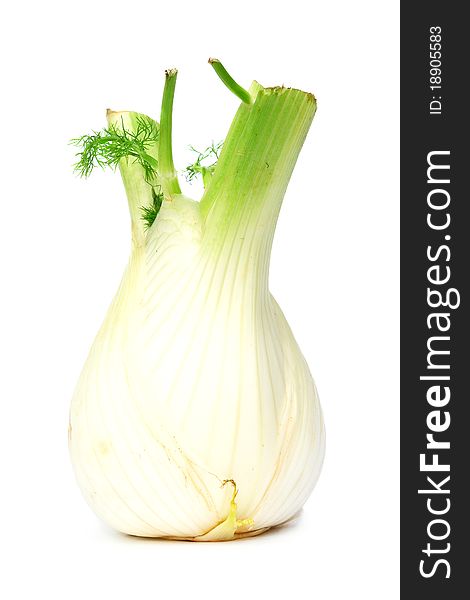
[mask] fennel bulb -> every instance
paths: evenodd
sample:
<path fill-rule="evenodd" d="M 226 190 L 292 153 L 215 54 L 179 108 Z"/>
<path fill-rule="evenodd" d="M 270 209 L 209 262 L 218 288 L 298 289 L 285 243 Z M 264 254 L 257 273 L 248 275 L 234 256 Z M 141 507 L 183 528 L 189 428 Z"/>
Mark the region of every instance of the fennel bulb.
<path fill-rule="evenodd" d="M 87 176 L 94 166 L 119 166 L 129 201 L 132 226 L 132 252 L 122 282 L 86 361 L 72 401 L 69 433 L 70 451 L 78 482 L 87 500 L 100 517 L 117 530 L 133 535 L 198 540 L 227 540 L 258 533 L 288 520 L 302 507 L 318 477 L 324 453 L 324 429 L 320 405 L 312 377 L 283 314 L 268 289 L 269 258 L 276 222 L 287 184 L 317 107 L 313 95 L 285 87 L 265 88 L 254 82 L 248 92 L 236 84 L 217 60 L 210 61 L 225 84 L 242 99 L 216 165 L 200 168 L 206 188 L 200 203 L 182 195 L 173 162 L 171 144 L 172 110 L 176 72 L 167 70 L 160 124 L 139 113 L 108 111 L 108 129 L 74 141 L 83 148 L 76 169 Z"/>

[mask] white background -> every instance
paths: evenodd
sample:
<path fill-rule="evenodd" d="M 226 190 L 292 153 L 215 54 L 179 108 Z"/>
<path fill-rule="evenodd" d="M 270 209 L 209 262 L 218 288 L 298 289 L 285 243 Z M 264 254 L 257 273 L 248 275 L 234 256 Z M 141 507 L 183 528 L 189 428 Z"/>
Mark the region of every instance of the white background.
<path fill-rule="evenodd" d="M 394 599 L 398 597 L 398 3 L 369 1 L 210 2 L 91 1 L 69 2 L 46 0 L 4 6 L 0 27 L 1 73 L 1 211 L 0 224 L 2 368 L 0 418 L 2 571 L 0 593 L 5 599 L 54 599 L 241 598 Z M 93 516 L 75 484 L 67 449 L 68 405 L 79 371 L 120 278 L 129 250 L 128 214 L 120 176 L 101 172 L 84 182 L 71 174 L 74 150 L 66 144 L 68 139 L 105 125 L 105 108 L 137 110 L 158 117 L 165 68 L 179 67 L 174 116 L 176 166 L 185 167 L 188 144 L 203 146 L 224 136 L 238 103 L 207 65 L 208 56 L 220 57 L 243 86 L 255 79 L 266 85 L 284 84 L 315 92 L 319 110 L 288 189 L 276 236 L 271 269 L 271 289 L 282 306 L 319 386 L 327 427 L 327 456 L 320 480 L 298 523 L 257 538 L 222 544 L 198 544 L 131 539 L 110 531 Z"/>

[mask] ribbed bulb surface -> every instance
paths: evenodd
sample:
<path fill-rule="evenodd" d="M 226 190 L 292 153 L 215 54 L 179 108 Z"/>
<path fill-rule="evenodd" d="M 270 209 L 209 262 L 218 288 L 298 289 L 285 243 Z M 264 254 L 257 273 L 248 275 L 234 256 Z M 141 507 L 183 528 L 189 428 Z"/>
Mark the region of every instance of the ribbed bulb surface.
<path fill-rule="evenodd" d="M 282 312 L 268 290 L 269 255 L 277 212 L 259 216 L 230 230 L 217 249 L 206 245 L 199 204 L 179 195 L 171 201 L 164 201 L 157 219 L 142 241 L 133 245 L 131 257 L 119 289 L 87 359 L 71 405 L 70 450 L 80 487 L 96 513 L 115 529 L 132 535 L 189 539 L 227 539 L 259 532 L 288 520 L 301 508 L 319 476 L 324 450 L 324 430 L 320 406 L 312 377 Z"/>

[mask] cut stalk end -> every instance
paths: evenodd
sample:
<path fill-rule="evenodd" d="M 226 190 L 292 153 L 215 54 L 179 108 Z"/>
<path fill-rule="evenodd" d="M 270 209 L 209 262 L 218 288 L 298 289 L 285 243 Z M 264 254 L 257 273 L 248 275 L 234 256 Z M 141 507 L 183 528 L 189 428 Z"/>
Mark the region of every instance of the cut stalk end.
<path fill-rule="evenodd" d="M 229 90 L 233 93 L 243 102 L 247 104 L 252 104 L 252 98 L 249 92 L 238 84 L 231 76 L 219 60 L 215 58 L 209 58 L 208 62 L 213 68 L 219 77 Z"/>

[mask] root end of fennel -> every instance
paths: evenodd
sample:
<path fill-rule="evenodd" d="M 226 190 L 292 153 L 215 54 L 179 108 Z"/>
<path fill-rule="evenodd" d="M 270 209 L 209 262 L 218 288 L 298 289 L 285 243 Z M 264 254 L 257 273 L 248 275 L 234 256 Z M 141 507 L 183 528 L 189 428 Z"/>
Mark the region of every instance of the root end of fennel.
<path fill-rule="evenodd" d="M 236 483 L 232 480 L 225 480 L 221 485 L 231 484 L 233 487 L 233 493 L 230 502 L 229 512 L 226 518 L 220 523 L 203 535 L 195 537 L 193 541 L 226 541 L 234 539 L 242 533 L 250 533 L 249 530 L 254 524 L 254 520 L 250 518 L 244 519 L 237 519 L 237 508 L 236 497 L 238 493 Z"/>

